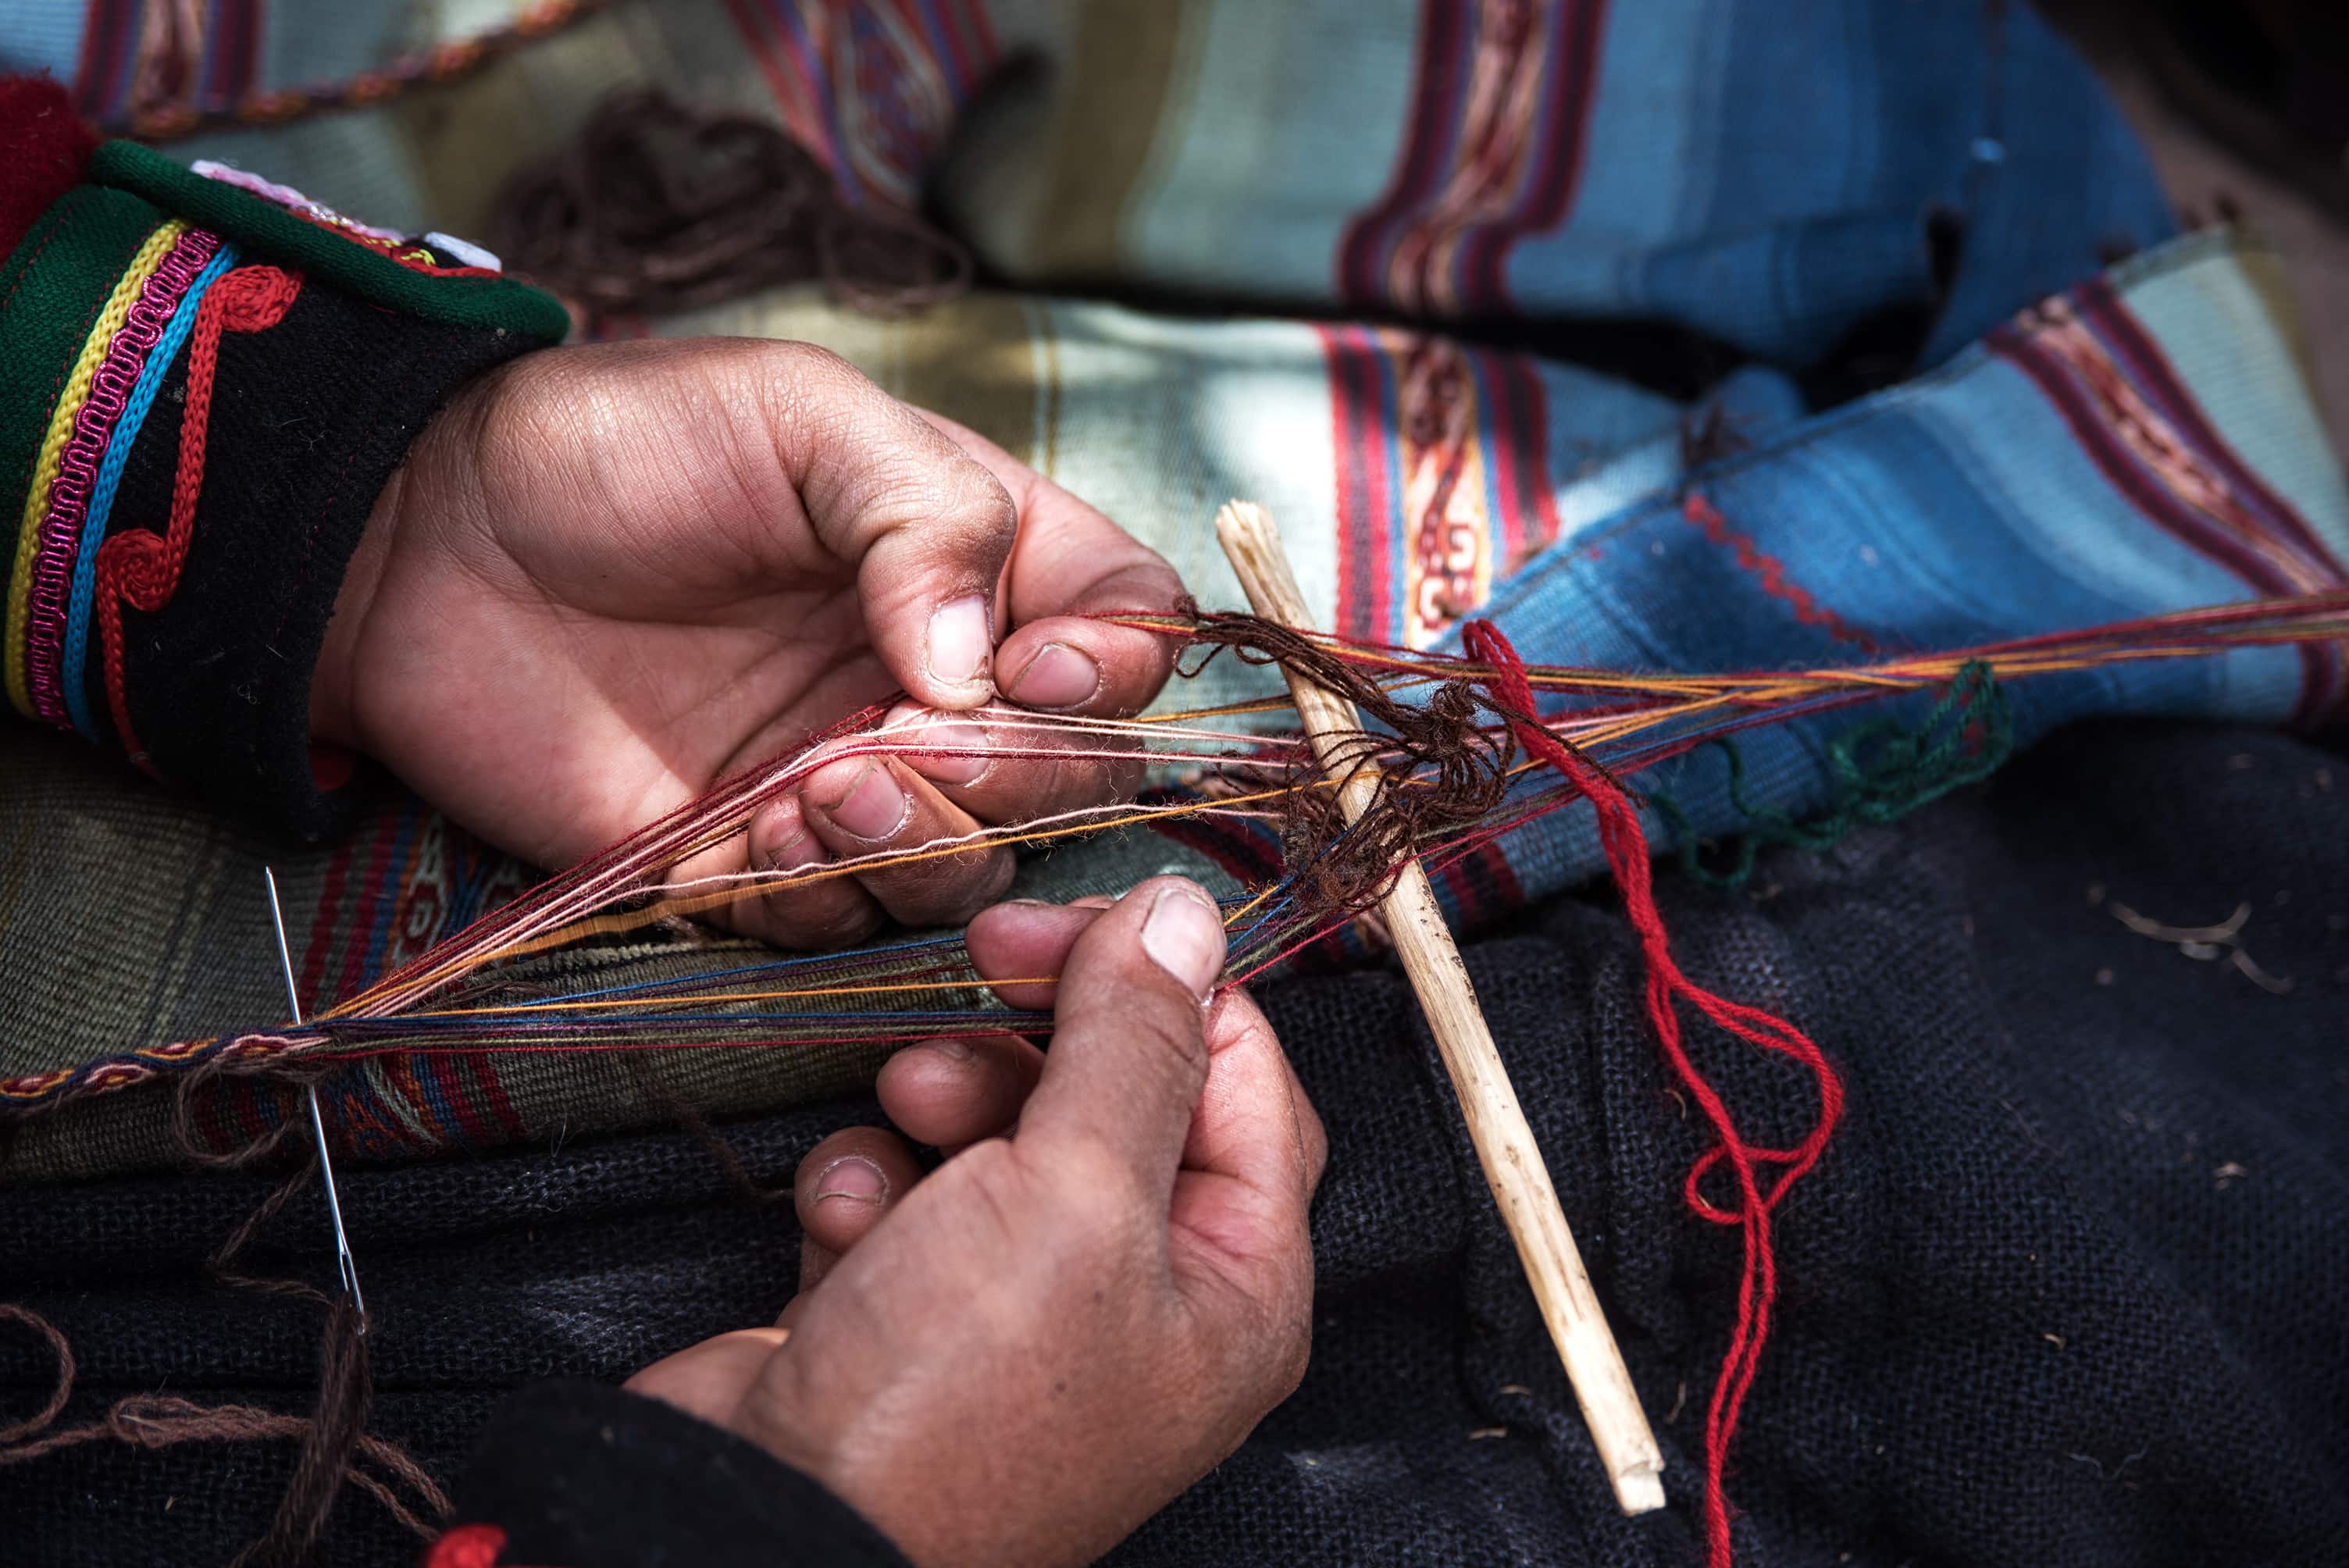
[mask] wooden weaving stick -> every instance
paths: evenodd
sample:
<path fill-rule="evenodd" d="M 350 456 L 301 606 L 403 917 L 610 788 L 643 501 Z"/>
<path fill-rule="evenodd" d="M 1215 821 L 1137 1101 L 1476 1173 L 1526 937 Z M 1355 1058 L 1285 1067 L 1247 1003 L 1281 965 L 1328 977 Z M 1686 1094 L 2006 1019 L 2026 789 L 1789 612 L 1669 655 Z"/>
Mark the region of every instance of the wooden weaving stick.
<path fill-rule="evenodd" d="M 1634 1515 L 1663 1507 L 1662 1459 L 1568 1225 L 1547 1171 L 1423 870 L 1411 858 L 1381 905 L 1384 918 L 1453 1082 L 1474 1146 L 1623 1512 Z M 1305 633 L 1315 630 L 1272 520 L 1260 506 L 1235 500 L 1221 509 L 1215 522 L 1218 537 L 1256 614 Z M 1377 799 L 1376 771 L 1346 755 L 1345 738 L 1363 732 L 1352 703 L 1285 670 L 1290 693 L 1317 759 L 1340 785 L 1341 809 L 1350 823 L 1358 820 Z"/>

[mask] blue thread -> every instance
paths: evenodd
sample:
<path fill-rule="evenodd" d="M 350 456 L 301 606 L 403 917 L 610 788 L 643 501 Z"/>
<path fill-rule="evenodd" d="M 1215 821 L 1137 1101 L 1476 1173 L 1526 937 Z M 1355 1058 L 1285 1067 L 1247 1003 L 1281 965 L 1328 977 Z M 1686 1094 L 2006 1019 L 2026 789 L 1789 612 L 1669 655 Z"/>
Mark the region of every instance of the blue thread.
<path fill-rule="evenodd" d="M 59 668 L 60 684 L 68 714 L 77 730 L 94 745 L 101 740 L 88 701 L 86 665 L 97 560 L 114 499 L 131 449 L 173 357 L 192 329 L 202 294 L 238 259 L 234 246 L 223 242 L 213 257 L 195 277 L 145 362 L 99 467 L 78 543 Z"/>

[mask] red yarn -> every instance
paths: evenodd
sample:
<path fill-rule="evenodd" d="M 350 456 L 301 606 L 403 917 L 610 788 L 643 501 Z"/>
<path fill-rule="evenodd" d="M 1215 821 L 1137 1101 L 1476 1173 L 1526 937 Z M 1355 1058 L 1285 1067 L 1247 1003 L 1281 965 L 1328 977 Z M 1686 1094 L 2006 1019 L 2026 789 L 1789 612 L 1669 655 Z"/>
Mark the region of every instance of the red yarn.
<path fill-rule="evenodd" d="M 221 338 L 223 331 L 259 332 L 277 325 L 300 294 L 302 277 L 267 265 L 251 265 L 226 272 L 203 295 L 190 339 L 186 387 L 171 506 L 165 532 L 129 528 L 105 540 L 97 557 L 94 604 L 104 646 L 102 659 L 110 708 L 117 730 L 132 762 L 151 775 L 155 771 L 134 731 L 128 707 L 121 603 L 152 614 L 166 607 L 173 596 L 191 540 L 193 516 L 201 493 L 206 458 L 209 415 Z"/>
<path fill-rule="evenodd" d="M 1646 956 L 1648 1013 L 1672 1073 L 1702 1111 L 1718 1141 L 1692 1167 L 1684 1185 L 1684 1200 L 1700 1218 L 1743 1228 L 1744 1243 L 1737 1318 L 1711 1401 L 1705 1429 L 1705 1529 L 1708 1568 L 1726 1568 L 1732 1557 L 1729 1514 L 1723 1482 L 1727 1454 L 1769 1330 L 1778 1282 L 1769 1217 L 1785 1194 L 1819 1159 L 1841 1111 L 1844 1093 L 1838 1078 L 1809 1037 L 1772 1014 L 1722 998 L 1689 981 L 1670 954 L 1666 928 L 1654 899 L 1648 843 L 1635 808 L 1614 780 L 1541 726 L 1523 662 L 1504 634 L 1481 619 L 1464 627 L 1464 646 L 1471 657 L 1493 666 L 1487 686 L 1526 753 L 1549 764 L 1590 801 L 1597 815 L 1601 841 Z M 1718 1026 L 1759 1047 L 1792 1057 L 1815 1076 L 1819 1111 L 1812 1130 L 1793 1149 L 1752 1145 L 1739 1134 L 1728 1107 L 1686 1054 L 1675 1004 L 1685 999 Z M 1737 1183 L 1737 1202 L 1732 1209 L 1716 1205 L 1700 1190 L 1705 1175 L 1724 1163 Z M 1764 1191 L 1763 1171 L 1776 1171 Z"/>
<path fill-rule="evenodd" d="M 94 130 L 75 113 L 65 88 L 45 75 L 0 77 L 0 256 L 13 250 L 51 204 L 79 182 L 98 139 Z"/>
<path fill-rule="evenodd" d="M 494 1525 L 477 1523 L 458 1526 L 448 1531 L 430 1547 L 422 1568 L 502 1568 L 501 1557 L 508 1538 L 505 1531 Z"/>

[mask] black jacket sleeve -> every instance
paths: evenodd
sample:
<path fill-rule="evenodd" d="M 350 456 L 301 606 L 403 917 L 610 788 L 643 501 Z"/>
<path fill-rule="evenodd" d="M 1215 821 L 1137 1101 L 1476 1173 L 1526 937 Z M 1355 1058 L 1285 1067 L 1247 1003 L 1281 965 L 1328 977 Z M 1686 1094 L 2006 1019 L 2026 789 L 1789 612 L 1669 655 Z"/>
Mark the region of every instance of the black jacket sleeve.
<path fill-rule="evenodd" d="M 542 1384 L 507 1402 L 494 1417 L 456 1491 L 456 1522 L 426 1556 L 426 1568 L 909 1568 L 887 1539 L 823 1487 L 750 1443 L 657 1400 L 585 1382 Z"/>
<path fill-rule="evenodd" d="M 134 144 L 60 152 L 68 185 L 51 201 L 22 170 L 0 170 L 0 686 L 24 716 L 88 738 L 248 823 L 314 838 L 337 824 L 346 758 L 315 769 L 307 726 L 310 679 L 348 562 L 378 496 L 420 430 L 457 387 L 502 362 L 566 335 L 569 316 L 559 301 L 499 272 L 492 256 L 438 234 L 408 239 L 360 225 L 280 187 L 228 170 L 204 175 Z M 0 149 L 11 135 L 62 104 L 0 92 Z M 21 236 L 6 231 L 37 207 Z"/>

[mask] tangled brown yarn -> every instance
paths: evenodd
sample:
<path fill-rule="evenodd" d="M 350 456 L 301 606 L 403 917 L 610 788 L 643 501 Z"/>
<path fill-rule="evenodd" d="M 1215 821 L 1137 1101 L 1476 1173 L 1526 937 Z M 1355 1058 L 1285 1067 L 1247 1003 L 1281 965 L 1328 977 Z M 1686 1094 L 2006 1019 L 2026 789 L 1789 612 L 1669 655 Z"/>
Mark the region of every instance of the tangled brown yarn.
<path fill-rule="evenodd" d="M 667 313 L 704 305 L 786 283 L 820 279 L 837 302 L 874 315 L 901 315 L 958 294 L 969 285 L 973 262 L 964 247 L 913 213 L 880 206 L 848 206 L 816 158 L 773 124 L 740 114 L 705 115 L 681 107 L 657 90 L 639 90 L 607 99 L 570 146 L 513 178 L 502 194 L 490 232 L 507 263 L 594 315 Z"/>

